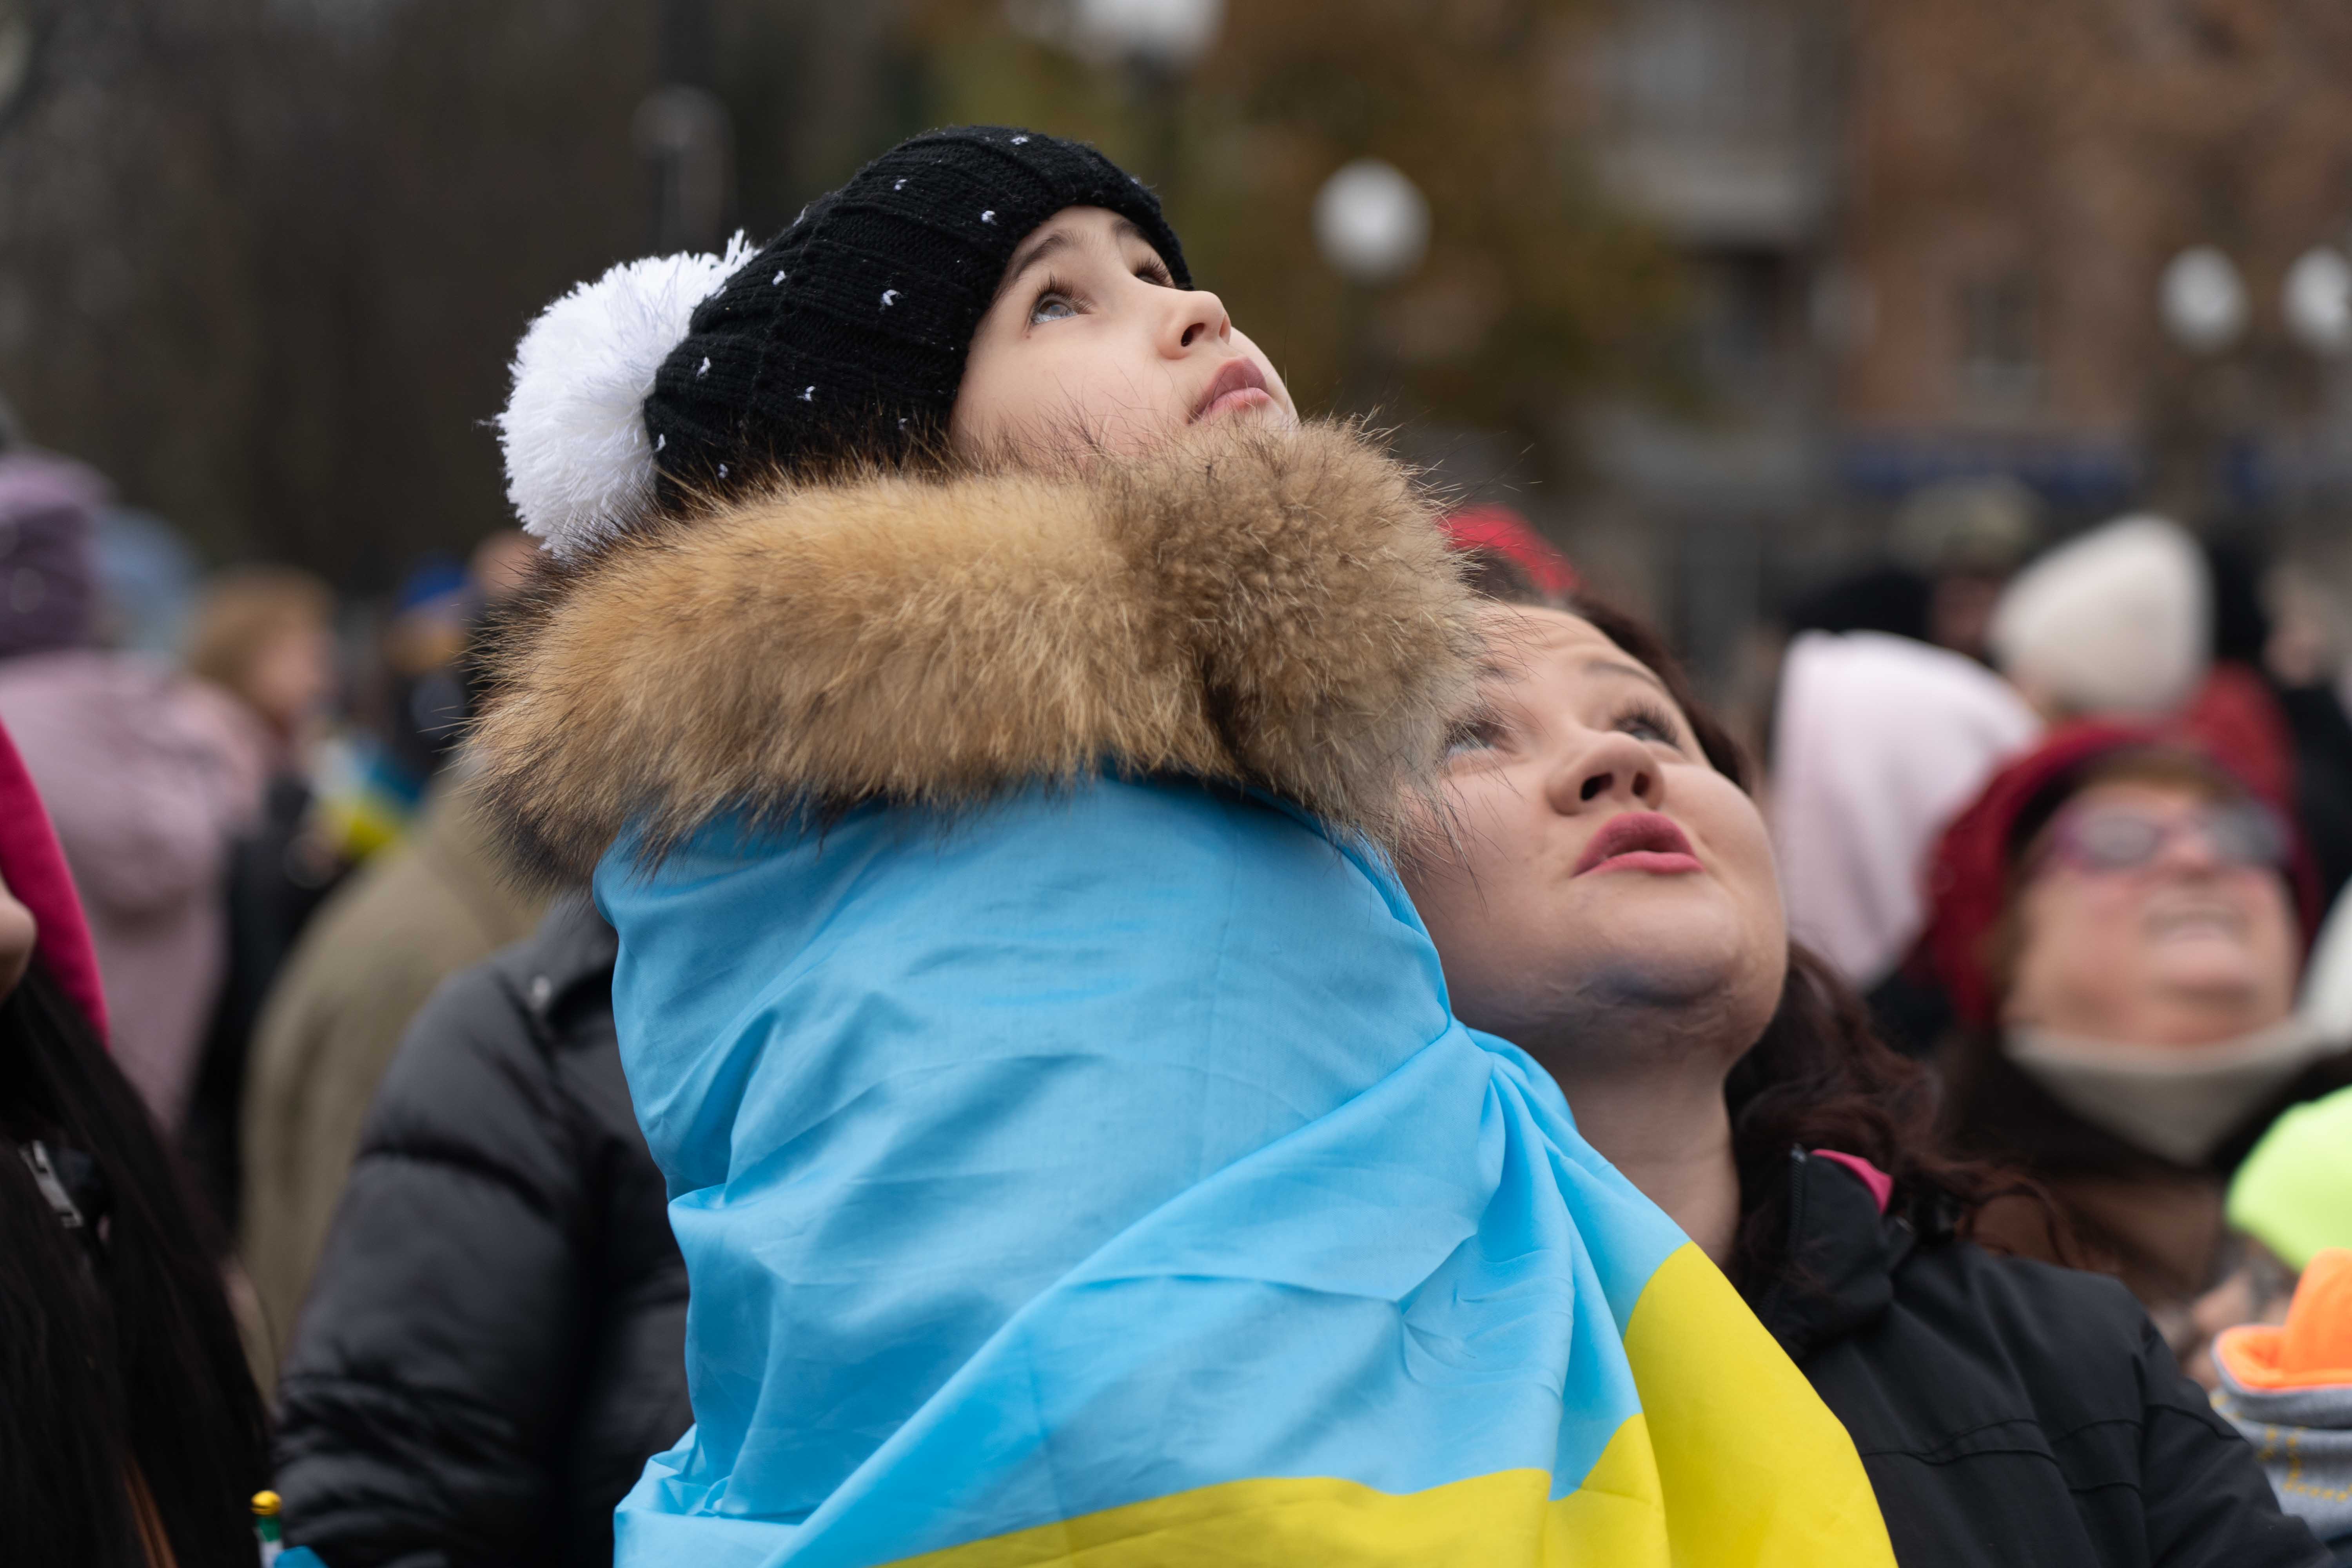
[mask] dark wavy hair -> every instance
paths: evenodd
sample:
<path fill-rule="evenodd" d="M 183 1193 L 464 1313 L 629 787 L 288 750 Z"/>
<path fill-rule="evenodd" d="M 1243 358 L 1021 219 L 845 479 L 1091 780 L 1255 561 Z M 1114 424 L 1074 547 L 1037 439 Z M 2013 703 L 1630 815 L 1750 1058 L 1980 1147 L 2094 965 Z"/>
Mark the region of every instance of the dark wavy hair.
<path fill-rule="evenodd" d="M 0 1005 L 0 1563 L 84 1563 L 95 1568 L 148 1568 L 141 1517 L 160 1527 L 179 1568 L 247 1568 L 256 1560 L 249 1500 L 268 1480 L 267 1426 L 261 1402 L 247 1369 L 201 1211 L 187 1198 L 173 1160 L 133 1089 L 37 960 Z M 86 1224 L 69 1230 L 23 1155 L 37 1140 Z"/>
<path fill-rule="evenodd" d="M 1979 1209 L 1996 1196 L 2034 1193 L 2030 1183 L 1993 1164 L 1960 1159 L 1950 1153 L 1938 1129 L 1938 1087 L 1927 1068 L 1893 1050 L 1876 1036 L 1864 1001 L 1823 960 L 1792 940 L 1779 1005 L 1757 1040 L 1728 1075 L 1725 1089 L 1740 1187 L 1740 1215 L 1729 1271 L 1745 1294 L 1758 1300 L 1785 1270 L 1792 1152 L 1826 1148 L 1864 1158 L 1894 1179 L 1888 1212 L 1907 1221 L 1924 1241 L 1944 1241 L 1967 1233 Z M 1661 637 L 1640 619 L 1589 596 L 1545 595 L 1508 561 L 1475 552 L 1465 565 L 1474 589 L 1498 602 L 1553 608 L 1579 616 L 1656 675 L 1686 719 L 1709 765 L 1752 795 L 1755 771 L 1745 751 L 1699 699 L 1685 668 Z"/>

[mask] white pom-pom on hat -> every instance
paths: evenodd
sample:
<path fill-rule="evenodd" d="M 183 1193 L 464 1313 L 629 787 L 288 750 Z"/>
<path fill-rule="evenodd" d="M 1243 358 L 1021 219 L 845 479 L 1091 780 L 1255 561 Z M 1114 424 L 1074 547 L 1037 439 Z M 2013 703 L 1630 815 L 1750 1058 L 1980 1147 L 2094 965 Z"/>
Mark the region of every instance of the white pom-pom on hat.
<path fill-rule="evenodd" d="M 688 334 L 691 314 L 752 252 L 746 237 L 739 232 L 721 255 L 685 253 L 617 264 L 592 283 L 582 283 L 547 307 L 530 325 L 516 349 L 509 402 L 498 418 L 509 495 L 524 528 L 559 558 L 579 555 L 627 529 L 649 511 L 655 494 L 655 456 L 644 425 L 643 405 L 664 360 Z"/>
<path fill-rule="evenodd" d="M 2029 696 L 2070 716 L 2152 717 L 2171 712 L 2189 697 L 2205 674 L 2210 657 L 2211 589 L 2204 557 L 2194 538 L 2174 522 L 2150 515 L 2133 515 L 2109 523 L 2047 553 L 2011 580 L 1991 615 L 1986 640 L 1997 664 Z"/>

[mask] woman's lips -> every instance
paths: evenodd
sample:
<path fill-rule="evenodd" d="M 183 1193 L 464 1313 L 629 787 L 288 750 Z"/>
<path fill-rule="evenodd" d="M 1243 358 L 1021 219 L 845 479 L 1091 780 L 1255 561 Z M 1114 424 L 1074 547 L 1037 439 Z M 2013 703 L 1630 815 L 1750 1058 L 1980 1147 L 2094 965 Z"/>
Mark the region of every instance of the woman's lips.
<path fill-rule="evenodd" d="M 1627 870 L 1665 875 L 1696 872 L 1703 869 L 1682 830 L 1670 818 L 1654 812 L 1626 812 L 1611 818 L 1594 836 L 1575 866 L 1574 876 L 1596 870 Z"/>
<path fill-rule="evenodd" d="M 1196 422 L 1241 409 L 1269 405 L 1274 402 L 1261 372 L 1252 361 L 1244 357 L 1227 361 L 1213 378 L 1192 416 Z"/>

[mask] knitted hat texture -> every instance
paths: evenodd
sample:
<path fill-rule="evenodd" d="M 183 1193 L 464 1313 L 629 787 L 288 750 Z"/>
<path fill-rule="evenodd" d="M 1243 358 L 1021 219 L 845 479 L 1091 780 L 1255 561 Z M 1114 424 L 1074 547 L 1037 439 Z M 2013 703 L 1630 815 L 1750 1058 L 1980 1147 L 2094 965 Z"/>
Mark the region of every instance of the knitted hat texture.
<path fill-rule="evenodd" d="M 734 479 L 845 458 L 891 460 L 943 437 L 972 338 L 1020 242 L 1058 210 L 1081 205 L 1105 208 L 1133 222 L 1165 261 L 1179 287 L 1192 286 L 1179 244 L 1151 192 L 1090 146 L 1015 128 L 968 127 L 932 132 L 900 143 L 812 205 L 693 310 L 688 334 L 664 360 L 643 409 L 663 502 L 675 503 L 685 491 L 726 493 Z"/>
<path fill-rule="evenodd" d="M 1135 224 L 1183 289 L 1192 286 L 1181 247 L 1150 191 L 1089 146 L 1013 128 L 965 127 L 929 132 L 897 146 L 803 212 L 790 228 L 754 252 L 740 234 L 721 254 L 683 254 L 624 262 L 554 300 L 534 321 L 516 349 L 509 398 L 498 418 L 510 500 L 525 529 L 559 557 L 591 552 L 662 509 L 735 495 L 769 479 L 848 459 L 891 463 L 941 442 L 973 337 L 1021 241 L 1060 209 L 1080 205 L 1104 207 Z"/>

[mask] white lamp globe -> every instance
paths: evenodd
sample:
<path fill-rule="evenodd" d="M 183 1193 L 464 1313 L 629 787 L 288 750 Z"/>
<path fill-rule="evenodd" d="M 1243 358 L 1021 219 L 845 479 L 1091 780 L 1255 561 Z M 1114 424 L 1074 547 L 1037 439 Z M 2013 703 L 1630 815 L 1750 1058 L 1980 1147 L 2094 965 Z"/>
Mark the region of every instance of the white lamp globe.
<path fill-rule="evenodd" d="M 1370 286 L 1392 281 L 1412 272 L 1425 255 L 1431 230 L 1430 205 L 1416 185 L 1395 166 L 1376 158 L 1360 158 L 1341 167 L 1322 185 L 1313 206 L 1313 226 L 1318 247 L 1330 265 L 1354 281 Z"/>
<path fill-rule="evenodd" d="M 1102 58 L 1133 60 L 1171 70 L 1183 70 L 1198 61 L 1214 42 L 1223 18 L 1224 0 L 1076 0 L 1069 14 L 1069 28 L 1082 51 Z"/>
<path fill-rule="evenodd" d="M 2208 353 L 2224 349 L 2236 341 L 2246 326 L 2250 309 L 2246 291 L 2236 268 L 2223 252 L 2211 246 L 2196 246 L 2179 253 L 2166 267 L 2160 282 L 2159 301 L 2163 325 L 2179 344 L 2194 352 Z"/>
<path fill-rule="evenodd" d="M 2307 348 L 2318 353 L 2336 353 L 2352 347 L 2352 263 L 2333 247 L 2319 246 L 2307 250 L 2289 268 L 2283 287 L 2282 311 L 2290 332 Z"/>

